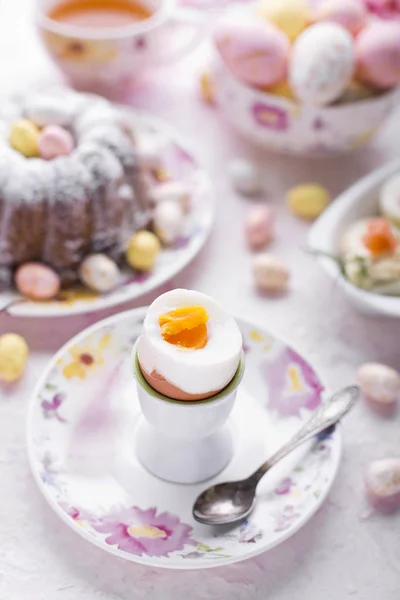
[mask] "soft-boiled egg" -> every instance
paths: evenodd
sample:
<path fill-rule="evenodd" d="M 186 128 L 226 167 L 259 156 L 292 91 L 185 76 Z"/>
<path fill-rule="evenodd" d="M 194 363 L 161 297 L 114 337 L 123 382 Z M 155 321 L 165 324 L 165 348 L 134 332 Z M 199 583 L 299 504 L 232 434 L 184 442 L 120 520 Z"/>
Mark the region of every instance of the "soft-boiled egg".
<path fill-rule="evenodd" d="M 143 327 L 137 346 L 137 356 L 144 377 L 155 390 L 164 395 L 177 400 L 201 400 L 212 396 L 227 386 L 234 376 L 239 365 L 242 349 L 242 337 L 236 322 L 217 301 L 206 295 L 195 291 L 176 289 L 159 296 L 148 308 Z"/>

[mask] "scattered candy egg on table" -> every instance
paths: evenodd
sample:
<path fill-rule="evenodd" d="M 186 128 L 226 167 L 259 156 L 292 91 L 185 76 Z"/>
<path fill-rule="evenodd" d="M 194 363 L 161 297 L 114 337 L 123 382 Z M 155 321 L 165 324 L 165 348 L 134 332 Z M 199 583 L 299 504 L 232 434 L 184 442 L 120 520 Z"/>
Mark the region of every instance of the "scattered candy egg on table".
<path fill-rule="evenodd" d="M 375 460 L 369 464 L 364 475 L 365 486 L 369 497 L 372 503 L 375 507 L 384 511 L 392 512 L 400 507 L 400 458 L 383 458 L 385 459 Z"/>
<path fill-rule="evenodd" d="M 121 280 L 121 276 L 120 269 L 114 261 L 104 254 L 99 253 L 87 256 L 82 263 L 79 270 L 79 276 L 83 284 L 93 291 L 104 293 L 111 291 L 117 287 Z"/>
<path fill-rule="evenodd" d="M 26 119 L 20 119 L 12 123 L 9 135 L 9 141 L 11 146 L 27 158 L 37 157 L 39 154 L 38 139 L 39 141 L 39 130 L 33 122 Z"/>
<path fill-rule="evenodd" d="M 256 256 L 253 261 L 253 275 L 256 286 L 261 291 L 273 293 L 282 293 L 286 291 L 290 275 L 289 271 L 283 263 L 276 257 L 270 254 L 263 253 Z"/>
<path fill-rule="evenodd" d="M 248 214 L 245 223 L 245 233 L 248 246 L 253 250 L 260 248 L 266 245 L 272 240 L 274 233 L 274 225 L 275 219 L 272 211 L 268 206 L 260 205 L 259 206 L 252 208 Z"/>
<path fill-rule="evenodd" d="M 362 392 L 368 399 L 381 404 L 391 404 L 396 401 L 400 394 L 400 375 L 396 370 L 380 363 L 366 363 L 359 368 L 357 372 L 357 379 Z"/>
<path fill-rule="evenodd" d="M 275 24 L 292 42 L 306 28 L 310 20 L 310 9 L 306 0 L 260 0 L 257 4 L 256 8 L 258 16 L 266 21 Z"/>
<path fill-rule="evenodd" d="M 365 25 L 367 21 L 367 11 L 365 6 L 363 0 L 320 0 L 316 5 L 312 13 L 313 22 L 320 22 L 325 21 L 334 22 L 342 26 L 355 36 Z"/>
<path fill-rule="evenodd" d="M 38 144 L 40 157 L 46 160 L 50 160 L 60 156 L 65 156 L 70 154 L 74 148 L 74 141 L 71 133 L 67 130 L 57 125 L 48 125 L 39 133 Z"/>
<path fill-rule="evenodd" d="M 357 75 L 360 80 L 382 89 L 393 87 L 400 83 L 400 22 L 396 21 L 373 21 L 361 31 L 356 41 Z"/>
<path fill-rule="evenodd" d="M 0 335 L 0 380 L 11 383 L 18 380 L 22 375 L 25 369 L 29 353 L 29 349 L 27 344 L 23 337 L 17 334 L 11 333 Z"/>
<path fill-rule="evenodd" d="M 330 193 L 321 185 L 312 183 L 308 184 L 307 183 L 298 185 L 289 190 L 286 196 L 286 200 L 289 207 L 293 214 L 306 220 L 315 220 L 325 209 L 330 201 Z"/>
<path fill-rule="evenodd" d="M 287 68 L 290 45 L 288 38 L 278 28 L 271 24 L 263 21 L 248 13 L 247 15 L 232 15 L 221 21 L 217 26 L 214 33 L 214 43 L 220 54 L 223 61 L 235 76 L 250 85 L 259 86 L 273 85 L 285 79 L 287 72 Z"/>
<path fill-rule="evenodd" d="M 151 271 L 154 267 L 161 248 L 160 241 L 154 233 L 144 230 L 135 233 L 130 240 L 126 253 L 126 258 L 129 265 L 138 270 L 143 271 Z"/>
<path fill-rule="evenodd" d="M 15 274 L 15 284 L 19 292 L 24 296 L 36 301 L 49 300 L 57 296 L 61 286 L 60 278 L 54 270 L 44 264 L 31 262 L 23 265 L 18 268 Z"/>
<path fill-rule="evenodd" d="M 260 176 L 257 168 L 250 162 L 245 159 L 238 158 L 230 161 L 228 165 L 228 173 L 233 187 L 236 192 L 242 195 L 251 196 L 258 194 L 261 190 L 261 185 Z"/>
<path fill-rule="evenodd" d="M 384 184 L 381 189 L 379 201 L 381 214 L 392 223 L 395 227 L 400 227 L 400 174 L 396 174 L 389 178 Z"/>
<path fill-rule="evenodd" d="M 37 125 L 39 127 L 45 127 L 49 125 L 54 125 L 65 126 L 71 121 L 71 114 L 68 106 L 56 101 L 50 97 L 38 95 L 40 96 L 31 98 L 26 112 L 27 118 Z"/>
<path fill-rule="evenodd" d="M 292 51 L 292 58 L 289 68 L 289 81 L 296 97 L 305 103 L 317 106 L 324 106 L 338 99 L 349 85 L 354 72 L 355 56 L 353 39 L 349 32 L 339 25 L 332 23 L 317 23 L 304 31 L 295 42 Z"/>
<path fill-rule="evenodd" d="M 187 212 L 189 208 L 190 197 L 191 195 L 188 186 L 179 181 L 169 181 L 153 188 L 150 193 L 151 199 L 155 205 L 165 202 L 176 202 L 180 205 L 184 212 Z"/>
<path fill-rule="evenodd" d="M 185 224 L 185 216 L 181 205 L 173 201 L 166 201 L 156 205 L 153 212 L 153 225 L 155 233 L 161 242 L 165 245 L 172 245 L 184 234 Z"/>

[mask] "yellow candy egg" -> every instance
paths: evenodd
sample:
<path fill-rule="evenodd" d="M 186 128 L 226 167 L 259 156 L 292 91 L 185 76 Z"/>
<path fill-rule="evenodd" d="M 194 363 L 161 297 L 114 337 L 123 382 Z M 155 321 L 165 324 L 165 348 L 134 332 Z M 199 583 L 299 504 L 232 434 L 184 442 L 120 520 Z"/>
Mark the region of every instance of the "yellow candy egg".
<path fill-rule="evenodd" d="M 259 0 L 257 8 L 257 14 L 262 18 L 274 24 L 289 37 L 290 41 L 294 41 L 299 34 L 305 29 L 311 20 L 310 10 L 306 0 Z"/>
<path fill-rule="evenodd" d="M 29 354 L 29 350 L 26 341 L 19 334 L 9 333 L 0 336 L 0 379 L 6 382 L 13 382 L 19 379 L 23 374 Z"/>
<path fill-rule="evenodd" d="M 297 216 L 306 220 L 314 220 L 321 214 L 330 202 L 330 194 L 324 187 L 318 184 L 310 183 L 308 184 L 302 184 L 294 187 L 287 193 L 286 198 L 287 203 L 291 211 Z"/>
<path fill-rule="evenodd" d="M 127 262 L 134 268 L 141 271 L 149 271 L 153 269 L 161 247 L 160 242 L 155 234 L 151 232 L 143 230 L 144 231 L 139 231 L 133 235 L 129 243 L 126 253 Z"/>
<path fill-rule="evenodd" d="M 30 158 L 39 156 L 39 149 L 38 145 L 39 135 L 39 130 L 34 123 L 26 119 L 21 119 L 12 123 L 9 137 L 9 141 L 12 147 L 26 157 Z"/>

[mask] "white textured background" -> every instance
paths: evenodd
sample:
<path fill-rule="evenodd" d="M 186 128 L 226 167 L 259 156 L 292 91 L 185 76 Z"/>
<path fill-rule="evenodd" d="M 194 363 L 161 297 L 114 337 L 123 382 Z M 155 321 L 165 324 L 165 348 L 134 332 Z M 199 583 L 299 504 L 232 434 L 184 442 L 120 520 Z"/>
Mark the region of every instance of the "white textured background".
<path fill-rule="evenodd" d="M 139 598 L 162 600 L 212 599 L 275 600 L 398 600 L 400 596 L 400 517 L 372 515 L 368 519 L 362 484 L 362 469 L 370 459 L 400 454 L 400 417 L 385 419 L 374 414 L 366 405 L 360 404 L 344 423 L 344 459 L 328 501 L 307 526 L 279 547 L 251 561 L 215 570 L 182 573 L 149 569 L 119 560 L 88 544 L 65 527 L 44 503 L 30 476 L 24 448 L 25 409 L 34 384 L 47 360 L 71 335 L 110 312 L 90 316 L 42 321 L 0 316 L 0 332 L 15 331 L 25 334 L 33 353 L 24 379 L 13 388 L 0 387 L 0 600 L 132 600 Z M 193 287 L 215 296 L 231 310 L 282 333 L 310 357 L 332 388 L 354 381 L 355 368 L 365 360 L 379 360 L 400 368 L 400 322 L 373 320 L 355 313 L 335 286 L 300 250 L 309 228 L 290 215 L 283 204 L 283 194 L 290 185 L 306 180 L 321 181 L 335 194 L 400 151 L 400 116 L 394 118 L 374 146 L 356 156 L 322 162 L 283 158 L 251 148 L 224 128 L 216 112 L 201 105 L 197 100 L 196 71 L 204 59 L 203 50 L 174 69 L 162 71 L 143 81 L 134 103 L 169 120 L 188 136 L 215 180 L 218 209 L 216 226 L 208 245 L 195 262 L 172 282 L 172 286 Z M 250 157 L 262 166 L 268 200 L 278 213 L 277 238 L 272 249 L 287 261 L 292 270 L 291 292 L 283 299 L 269 300 L 254 294 L 250 273 L 250 258 L 242 239 L 242 220 L 250 203 L 231 194 L 225 171 L 228 159 L 239 154 Z M 0 7 L 0 94 L 31 81 L 53 78 L 54 72 L 36 39 L 30 21 L 31 0 L 2 0 Z M 154 296 L 150 295 L 124 308 L 148 303 Z"/>

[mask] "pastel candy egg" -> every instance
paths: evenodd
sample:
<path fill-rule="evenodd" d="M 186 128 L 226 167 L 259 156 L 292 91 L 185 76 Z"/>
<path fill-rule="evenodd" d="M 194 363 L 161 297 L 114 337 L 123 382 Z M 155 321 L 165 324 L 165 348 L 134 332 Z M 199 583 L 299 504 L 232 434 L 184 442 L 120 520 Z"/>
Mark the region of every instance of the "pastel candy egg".
<path fill-rule="evenodd" d="M 58 275 L 54 270 L 47 266 L 39 263 L 27 263 L 19 267 L 15 275 L 15 283 L 18 290 L 21 294 L 33 300 L 39 301 L 52 299 L 57 295 L 60 289 L 60 279 Z"/>
<path fill-rule="evenodd" d="M 116 263 L 111 259 L 105 255 L 100 253 L 90 255 L 84 259 L 79 270 L 79 276 L 83 284 L 93 291 L 104 293 L 108 292 L 116 288 L 120 282 L 121 278 L 121 273 Z"/>
<path fill-rule="evenodd" d="M 245 223 L 245 233 L 248 246 L 254 250 L 264 246 L 270 242 L 274 234 L 274 215 L 272 211 L 268 206 L 260 205 L 252 209 L 247 216 Z"/>
<path fill-rule="evenodd" d="M 349 84 L 353 76 L 355 60 L 353 43 L 353 39 L 349 32 L 342 27 L 334 23 L 317 23 L 306 30 L 298 37 L 293 47 L 292 58 L 289 70 L 289 81 L 296 97 L 300 100 L 311 105 L 324 106 L 339 98 Z"/>
<path fill-rule="evenodd" d="M 286 34 L 288 38 L 292 41 L 307 27 L 310 19 L 310 10 L 306 0 L 260 0 L 257 6 L 257 14 L 263 19 L 275 25 Z"/>
<path fill-rule="evenodd" d="M 330 194 L 322 185 L 310 183 L 312 184 L 301 184 L 290 189 L 286 196 L 286 201 L 291 211 L 297 216 L 306 220 L 315 220 L 325 209 L 330 201 Z"/>
<path fill-rule="evenodd" d="M 132 267 L 141 271 L 149 271 L 153 269 L 155 265 L 161 247 L 160 242 L 155 234 L 146 230 L 142 230 L 133 235 L 129 243 L 126 253 L 126 257 L 127 261 Z"/>
<path fill-rule="evenodd" d="M 53 159 L 59 156 L 69 155 L 74 150 L 74 141 L 70 132 L 56 125 L 51 125 L 44 128 L 40 133 L 38 141 L 39 151 L 41 157 L 47 160 Z"/>
<path fill-rule="evenodd" d="M 190 199 L 190 191 L 187 185 L 179 181 L 171 181 L 155 186 L 150 193 L 151 200 L 157 205 L 164 202 L 177 202 L 185 212 L 188 211 Z"/>
<path fill-rule="evenodd" d="M 142 167 L 148 170 L 155 170 L 162 169 L 165 153 L 165 141 L 156 136 L 144 136 L 138 139 L 137 150 L 138 158 Z"/>
<path fill-rule="evenodd" d="M 370 23 L 365 29 L 361 31 L 356 41 L 357 71 L 357 75 L 359 79 L 367 83 L 382 89 L 393 87 L 400 83 L 400 22 L 388 21 L 376 21 Z"/>
<path fill-rule="evenodd" d="M 377 363 L 367 363 L 358 368 L 357 375 L 358 382 L 363 393 L 368 399 L 381 404 L 390 404 L 396 401 L 400 394 L 400 376 L 397 371 L 383 364 Z"/>
<path fill-rule="evenodd" d="M 172 245 L 184 234 L 185 226 L 185 218 L 183 209 L 178 203 L 171 201 L 167 201 L 158 204 L 155 208 L 153 214 L 153 226 L 156 234 L 163 244 L 168 245 Z"/>
<path fill-rule="evenodd" d="M 49 125 L 56 125 L 63 126 L 68 124 L 71 119 L 71 112 L 69 109 L 68 104 L 63 102 L 60 98 L 56 98 L 48 96 L 43 96 L 39 95 L 32 98 L 28 101 L 28 105 L 26 109 L 26 117 L 33 122 L 39 127 L 45 127 Z"/>
<path fill-rule="evenodd" d="M 342 26 L 349 31 L 352 35 L 356 35 L 365 26 L 367 19 L 367 11 L 362 0 L 320 0 L 317 4 L 312 14 L 313 21 L 318 22 L 327 21 L 336 23 Z"/>
<path fill-rule="evenodd" d="M 241 16 L 233 15 L 221 22 L 217 27 L 214 34 L 214 42 L 223 60 L 227 66 L 236 77 L 250 85 L 261 86 L 273 85 L 285 79 L 287 71 L 288 58 L 290 47 L 289 41 L 285 35 L 274 26 L 264 22 L 251 15 Z"/>
<path fill-rule="evenodd" d="M 232 186 L 237 193 L 246 196 L 252 196 L 258 194 L 261 190 L 261 184 L 259 172 L 253 164 L 245 159 L 238 158 L 230 161 L 228 165 L 228 174 L 230 178 Z"/>
<path fill-rule="evenodd" d="M 400 458 L 386 458 L 384 459 L 376 460 L 370 463 L 365 471 L 364 478 L 366 488 L 369 498 L 375 507 L 384 511 L 392 511 L 396 509 L 400 506 Z"/>
<path fill-rule="evenodd" d="M 12 123 L 9 135 L 9 141 L 11 146 L 16 150 L 28 158 L 37 157 L 39 153 L 38 141 L 39 137 L 39 131 L 34 123 L 26 119 L 20 119 Z"/>
<path fill-rule="evenodd" d="M 13 382 L 19 379 L 24 372 L 29 354 L 29 349 L 27 344 L 23 337 L 17 334 L 11 333 L 0 335 L 0 379 L 6 382 Z"/>
<path fill-rule="evenodd" d="M 265 253 L 255 256 L 253 263 L 253 276 L 256 287 L 260 290 L 269 293 L 282 293 L 286 291 L 290 275 L 289 271 L 281 261 L 273 255 Z"/>

